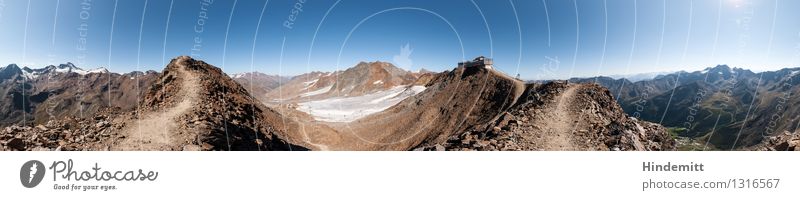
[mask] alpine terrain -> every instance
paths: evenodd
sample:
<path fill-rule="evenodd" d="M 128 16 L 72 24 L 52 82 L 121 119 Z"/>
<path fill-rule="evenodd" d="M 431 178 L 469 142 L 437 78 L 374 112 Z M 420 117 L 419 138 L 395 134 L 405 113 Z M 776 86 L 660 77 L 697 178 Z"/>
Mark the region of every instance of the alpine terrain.
<path fill-rule="evenodd" d="M 424 71 L 410 72 L 385 62 L 362 62 L 349 69 L 333 72 L 314 72 L 292 77 L 272 76 L 258 73 L 238 74 L 231 78 L 218 68 L 185 55 L 172 60 L 161 73 L 149 72 L 150 79 L 128 76 L 128 80 L 147 81 L 139 94 L 122 89 L 111 91 L 112 97 L 138 97 L 130 105 L 98 106 L 106 102 L 82 102 L 88 107 L 97 106 L 97 110 L 90 116 L 67 114 L 63 117 L 24 123 L 8 120 L 11 124 L 0 130 L 0 147 L 4 150 L 392 150 L 673 150 L 677 147 L 675 138 L 661 125 L 629 116 L 617 102 L 613 91 L 593 83 L 574 83 L 566 81 L 551 81 L 540 83 L 527 83 L 495 70 L 491 59 L 482 57 L 460 63 L 454 69 L 438 73 Z M 3 79 L 10 84 L 8 91 L 19 91 L 13 102 L 34 100 L 35 91 L 53 91 L 28 87 L 25 94 L 12 86 L 28 80 L 15 73 L 10 80 L 3 72 Z M 70 76 L 91 77 L 94 73 L 74 73 Z M 29 110 L 39 109 L 34 103 Z M 107 71 L 95 76 L 108 75 Z"/>
<path fill-rule="evenodd" d="M 701 150 L 720 149 L 725 150 L 746 148 L 769 142 L 782 135 L 792 135 L 797 133 L 800 120 L 800 108 L 791 105 L 800 105 L 799 99 L 792 96 L 800 93 L 800 68 L 788 68 L 776 71 L 756 72 L 739 68 L 732 68 L 726 65 L 720 65 L 700 71 L 688 72 L 683 71 L 664 75 L 658 75 L 652 79 L 633 82 L 626 79 L 615 79 L 604 77 L 573 79 L 574 82 L 596 83 L 608 88 L 625 111 L 630 115 L 642 120 L 658 123 L 670 128 L 674 134 L 681 137 L 682 150 Z"/>

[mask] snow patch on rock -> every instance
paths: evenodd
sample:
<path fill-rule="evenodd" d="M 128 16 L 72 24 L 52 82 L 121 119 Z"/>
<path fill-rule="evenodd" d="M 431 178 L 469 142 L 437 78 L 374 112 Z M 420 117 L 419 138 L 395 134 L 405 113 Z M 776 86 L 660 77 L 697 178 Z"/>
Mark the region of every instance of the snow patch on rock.
<path fill-rule="evenodd" d="M 333 86 L 334 85 L 330 85 L 330 86 L 313 91 L 301 94 L 300 96 L 303 97 L 313 96 L 316 95 L 323 94 L 329 91 Z"/>

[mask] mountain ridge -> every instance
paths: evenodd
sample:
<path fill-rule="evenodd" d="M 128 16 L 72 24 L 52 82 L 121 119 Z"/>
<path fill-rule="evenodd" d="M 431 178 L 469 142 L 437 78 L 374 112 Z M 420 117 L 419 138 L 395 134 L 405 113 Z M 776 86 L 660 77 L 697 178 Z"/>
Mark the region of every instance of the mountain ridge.
<path fill-rule="evenodd" d="M 135 108 L 143 87 L 148 87 L 157 76 L 156 72 L 143 72 L 139 73 L 133 72 L 124 74 L 112 73 L 100 70 L 95 72 L 83 70 L 70 63 L 55 66 L 51 65 L 40 69 L 20 68 L 14 63 L 0 69 L 0 91 L 4 96 L 4 100 L 0 104 L 0 125 L 4 126 L 23 123 L 32 124 L 44 124 L 50 119 L 59 119 L 65 117 L 91 115 L 106 108 L 119 107 L 123 110 L 131 110 Z"/>
<path fill-rule="evenodd" d="M 684 71 L 663 75 L 651 80 L 635 82 L 631 82 L 624 79 L 597 78 L 571 79 L 571 81 L 584 83 L 596 82 L 610 89 L 626 112 L 641 119 L 663 124 L 668 127 L 683 128 L 679 135 L 702 144 L 700 148 L 726 149 L 736 149 L 756 145 L 763 141 L 765 136 L 779 134 L 783 132 L 794 132 L 797 128 L 791 125 L 798 123 L 800 110 L 789 106 L 799 102 L 790 97 L 800 91 L 798 85 L 800 68 L 786 68 L 774 71 L 756 72 L 726 65 L 717 65 L 703 70 L 688 72 Z"/>

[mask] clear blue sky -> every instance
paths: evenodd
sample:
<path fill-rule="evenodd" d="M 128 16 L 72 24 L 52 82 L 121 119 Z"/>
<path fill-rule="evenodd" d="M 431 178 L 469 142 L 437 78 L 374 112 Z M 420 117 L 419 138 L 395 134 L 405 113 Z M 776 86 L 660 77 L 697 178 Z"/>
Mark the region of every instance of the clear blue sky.
<path fill-rule="evenodd" d="M 251 71 L 251 58 L 254 70 L 272 74 L 296 75 L 310 71 L 330 71 L 350 67 L 358 62 L 379 60 L 392 62 L 407 43 L 413 51 L 409 57 L 411 65 L 404 64 L 404 68 L 415 71 L 421 67 L 438 71 L 450 69 L 460 60 L 482 55 L 494 57 L 497 68 L 511 74 L 518 72 L 526 79 L 623 74 L 683 70 L 697 70 L 718 64 L 726 64 L 758 71 L 798 66 L 800 50 L 800 0 L 752 0 L 638 0 L 580 0 L 576 1 L 560 0 L 437 0 L 382 1 L 368 0 L 269 0 L 174 0 L 93 0 L 0 0 L 0 64 L 16 63 L 36 67 L 52 64 L 72 62 L 84 68 L 106 67 L 115 72 L 126 72 L 134 70 L 160 70 L 167 61 L 175 56 L 192 54 L 231 73 Z M 290 18 L 295 19 L 290 29 L 283 25 Z"/>

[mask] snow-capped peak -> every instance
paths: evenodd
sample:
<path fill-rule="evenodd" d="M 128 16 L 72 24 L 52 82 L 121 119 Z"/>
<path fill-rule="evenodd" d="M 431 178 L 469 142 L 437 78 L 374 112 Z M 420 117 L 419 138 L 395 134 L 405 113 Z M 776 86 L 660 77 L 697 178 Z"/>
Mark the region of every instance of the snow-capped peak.
<path fill-rule="evenodd" d="M 23 76 L 27 78 L 28 79 L 33 79 L 37 77 L 38 77 L 38 73 L 35 71 L 27 67 L 23 67 L 21 71 L 22 71 Z"/>
<path fill-rule="evenodd" d="M 235 73 L 230 76 L 235 79 L 238 78 L 258 77 L 261 76 L 270 76 L 268 75 L 260 72 L 254 71 L 250 72 Z"/>
<path fill-rule="evenodd" d="M 106 73 L 109 71 L 106 69 L 101 67 L 89 70 L 85 70 L 81 68 L 77 67 L 73 64 L 68 62 L 69 63 L 59 65 L 56 69 L 55 72 L 62 73 L 67 73 L 71 72 L 76 73 L 83 75 L 89 74 L 92 73 Z"/>
<path fill-rule="evenodd" d="M 105 68 L 101 67 L 93 69 L 87 71 L 83 71 L 86 73 L 84 74 L 97 73 L 106 73 L 110 72 Z"/>
<path fill-rule="evenodd" d="M 90 70 L 85 70 L 78 67 L 71 63 L 67 63 L 65 64 L 61 64 L 57 66 L 50 65 L 43 68 L 36 69 L 32 69 L 27 67 L 23 67 L 22 70 L 23 76 L 29 79 L 34 79 L 46 74 L 51 75 L 67 73 L 76 73 L 81 75 L 85 75 L 93 73 L 106 73 L 110 72 L 106 69 L 101 67 Z"/>
<path fill-rule="evenodd" d="M 77 67 L 73 64 L 74 63 L 69 62 L 65 64 L 61 64 L 56 68 L 61 69 L 81 69 Z"/>

